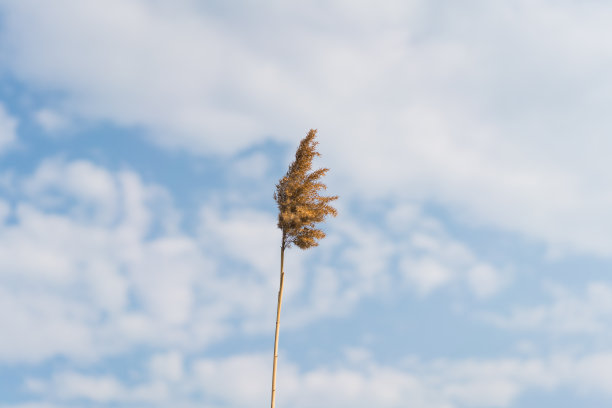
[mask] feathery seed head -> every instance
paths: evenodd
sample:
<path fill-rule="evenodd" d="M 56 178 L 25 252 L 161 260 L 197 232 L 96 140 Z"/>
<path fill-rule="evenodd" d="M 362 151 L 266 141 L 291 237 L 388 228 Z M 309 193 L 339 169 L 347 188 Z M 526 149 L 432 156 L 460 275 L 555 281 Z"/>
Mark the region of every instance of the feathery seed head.
<path fill-rule="evenodd" d="M 301 141 L 295 155 L 295 159 L 291 164 L 285 176 L 281 178 L 276 186 L 274 197 L 279 207 L 278 226 L 283 231 L 283 247 L 290 247 L 293 243 L 303 250 L 318 245 L 317 241 L 325 237 L 325 233 L 321 230 L 316 228 L 316 223 L 323 222 L 328 215 L 336 216 L 338 211 L 328 203 L 338 198 L 338 196 L 319 196 L 319 190 L 326 189 L 326 185 L 318 180 L 330 169 L 323 168 L 310 172 L 314 157 L 321 155 L 315 150 L 318 144 L 315 140 L 317 130 L 311 129 L 307 135 Z"/>

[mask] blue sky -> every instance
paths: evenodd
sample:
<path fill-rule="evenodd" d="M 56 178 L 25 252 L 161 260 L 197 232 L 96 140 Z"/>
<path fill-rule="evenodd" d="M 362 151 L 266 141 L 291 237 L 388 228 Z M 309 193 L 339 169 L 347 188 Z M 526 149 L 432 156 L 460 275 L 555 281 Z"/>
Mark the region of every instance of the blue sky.
<path fill-rule="evenodd" d="M 612 188 L 610 97 L 612 90 L 611 6 L 604 1 L 414 1 L 246 2 L 236 3 L 177 0 L 1 1 L 0 11 L 0 408 L 128 407 L 243 408 L 269 405 L 280 239 L 272 192 L 308 129 L 317 127 L 320 153 L 316 166 L 330 167 L 326 180 L 330 194 L 338 194 L 339 215 L 324 224 L 327 237 L 312 251 L 290 250 L 286 255 L 286 282 L 281 323 L 277 406 L 354 408 L 599 407 L 612 403 L 612 279 Z"/>

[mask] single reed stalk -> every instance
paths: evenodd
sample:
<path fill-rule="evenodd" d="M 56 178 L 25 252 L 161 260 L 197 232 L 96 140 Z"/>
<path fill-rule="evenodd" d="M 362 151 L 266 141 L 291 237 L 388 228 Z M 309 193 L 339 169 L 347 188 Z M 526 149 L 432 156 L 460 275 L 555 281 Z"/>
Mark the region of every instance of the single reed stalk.
<path fill-rule="evenodd" d="M 330 169 L 322 168 L 311 172 L 312 162 L 315 156 L 321 155 L 315 150 L 318 143 L 314 140 L 316 136 L 316 130 L 311 129 L 306 137 L 302 139 L 296 152 L 295 159 L 291 164 L 285 176 L 279 180 L 274 196 L 279 209 L 278 222 L 277 227 L 282 230 L 280 285 L 278 296 L 272 380 L 271 408 L 275 408 L 279 326 L 284 278 L 284 250 L 294 244 L 304 250 L 318 245 L 318 240 L 325 238 L 325 233 L 316 227 L 316 224 L 324 221 L 325 217 L 329 215 L 336 216 L 338 211 L 329 204 L 339 196 L 319 196 L 319 190 L 326 189 L 326 185 L 319 180 Z"/>

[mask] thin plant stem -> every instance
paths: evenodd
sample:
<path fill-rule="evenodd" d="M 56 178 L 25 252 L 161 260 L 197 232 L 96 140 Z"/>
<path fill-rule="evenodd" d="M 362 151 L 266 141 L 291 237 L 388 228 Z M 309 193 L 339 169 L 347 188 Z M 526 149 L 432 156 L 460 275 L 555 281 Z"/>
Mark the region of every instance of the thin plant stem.
<path fill-rule="evenodd" d="M 281 253 L 280 276 L 280 283 L 278 295 L 276 325 L 274 348 L 273 368 L 272 379 L 271 402 L 271 408 L 275 408 L 276 384 L 276 377 L 278 354 L 278 348 L 279 326 L 282 298 L 283 291 L 284 273 L 283 267 L 284 261 L 284 252 L 285 248 L 284 243 L 281 247 Z"/>

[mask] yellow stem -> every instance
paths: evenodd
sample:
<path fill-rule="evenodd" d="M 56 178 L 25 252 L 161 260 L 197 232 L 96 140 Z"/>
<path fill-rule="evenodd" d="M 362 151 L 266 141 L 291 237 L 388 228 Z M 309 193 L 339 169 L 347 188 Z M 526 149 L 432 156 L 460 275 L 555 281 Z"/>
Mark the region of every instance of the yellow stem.
<path fill-rule="evenodd" d="M 272 376 L 272 385 L 271 404 L 271 408 L 275 408 L 276 379 L 278 352 L 279 323 L 281 308 L 283 288 L 284 273 L 283 269 L 284 257 L 284 251 L 285 247 L 283 241 L 283 245 L 281 247 L 281 255 L 280 278 L 280 286 L 278 294 L 276 325 L 274 347 L 273 371 Z"/>

